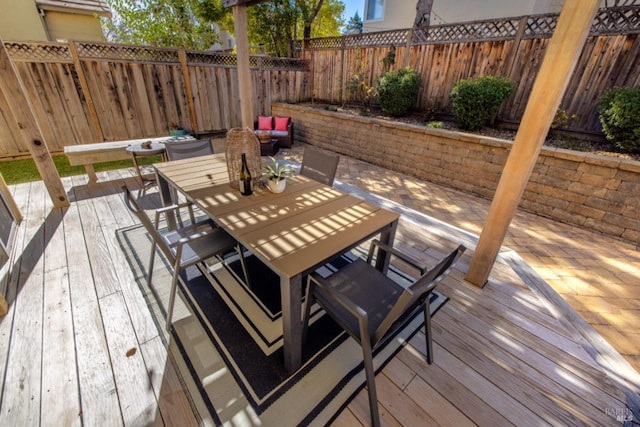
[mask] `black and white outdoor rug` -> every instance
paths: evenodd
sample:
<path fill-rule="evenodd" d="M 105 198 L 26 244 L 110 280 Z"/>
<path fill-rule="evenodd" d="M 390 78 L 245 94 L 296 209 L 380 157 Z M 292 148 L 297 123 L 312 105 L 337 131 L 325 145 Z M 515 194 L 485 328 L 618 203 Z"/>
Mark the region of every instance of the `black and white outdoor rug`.
<path fill-rule="evenodd" d="M 193 266 L 183 276 L 174 312 L 172 333 L 170 338 L 165 329 L 171 274 L 165 259 L 157 253 L 151 288 L 147 286 L 147 272 L 151 241 L 143 226 L 134 226 L 117 231 L 118 238 L 156 323 L 160 335 L 172 354 L 175 366 L 197 412 L 205 424 L 226 425 L 324 425 L 330 422 L 365 385 L 361 348 L 318 308 L 314 308 L 307 341 L 303 350 L 303 366 L 294 374 L 288 375 L 283 366 L 279 278 L 253 256 L 248 257 L 251 286 L 244 284 L 237 260 L 231 261 L 229 270 L 218 263 L 211 264 L 209 273 Z M 376 371 L 381 369 L 423 325 L 423 314 L 418 314 L 392 339 L 375 354 Z M 357 249 L 320 268 L 321 274 L 329 274 L 362 254 Z M 430 303 L 433 315 L 446 302 L 447 297 L 435 292 Z M 398 271 L 393 271 L 395 281 L 409 283 L 410 278 Z"/>

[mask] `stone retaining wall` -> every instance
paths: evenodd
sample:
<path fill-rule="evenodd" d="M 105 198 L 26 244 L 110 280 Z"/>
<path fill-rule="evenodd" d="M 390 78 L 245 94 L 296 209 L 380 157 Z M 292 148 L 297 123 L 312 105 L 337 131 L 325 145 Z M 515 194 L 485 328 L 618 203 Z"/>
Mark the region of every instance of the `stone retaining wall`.
<path fill-rule="evenodd" d="M 295 124 L 295 140 L 314 145 L 429 181 L 487 198 L 492 198 L 512 144 L 510 141 L 471 134 L 424 127 L 365 117 L 355 116 L 290 104 L 272 104 L 272 115 L 292 116 Z M 521 209 L 547 217 L 622 238 L 640 244 L 640 163 L 621 159 L 561 149 L 543 147 L 520 204 Z"/>

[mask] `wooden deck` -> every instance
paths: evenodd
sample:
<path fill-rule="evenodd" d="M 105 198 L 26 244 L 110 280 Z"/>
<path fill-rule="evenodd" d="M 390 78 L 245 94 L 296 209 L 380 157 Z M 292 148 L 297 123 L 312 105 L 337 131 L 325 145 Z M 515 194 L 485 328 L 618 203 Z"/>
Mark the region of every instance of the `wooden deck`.
<path fill-rule="evenodd" d="M 124 178 L 131 187 L 136 185 L 132 169 L 98 174 L 110 180 L 89 186 L 86 175 L 63 179 L 72 205 L 67 210 L 53 209 L 42 182 L 12 186 L 14 197 L 25 219 L 18 233 L 16 265 L 8 289 L 9 313 L 0 322 L 0 360 L 1 378 L 0 425 L 12 426 L 63 425 L 105 426 L 174 425 L 198 425 L 180 385 L 147 308 L 117 242 L 115 230 L 135 223 L 122 201 L 120 186 Z M 617 371 L 617 355 L 599 354 L 598 336 L 571 321 L 572 315 L 513 253 L 502 253 L 488 284 L 481 290 L 462 281 L 475 243 L 468 235 L 431 225 L 427 228 L 408 220 L 401 220 L 396 243 L 428 262 L 440 256 L 444 249 L 463 242 L 469 249 L 455 270 L 438 288 L 452 299 L 433 317 L 435 362 L 428 366 L 422 359 L 424 335 L 418 334 L 377 377 L 380 412 L 384 425 L 617 425 L 616 417 L 627 415 L 627 405 L 636 405 L 638 384 L 625 381 L 625 374 Z M 362 391 L 335 422 L 337 426 L 368 425 L 367 391 Z"/>

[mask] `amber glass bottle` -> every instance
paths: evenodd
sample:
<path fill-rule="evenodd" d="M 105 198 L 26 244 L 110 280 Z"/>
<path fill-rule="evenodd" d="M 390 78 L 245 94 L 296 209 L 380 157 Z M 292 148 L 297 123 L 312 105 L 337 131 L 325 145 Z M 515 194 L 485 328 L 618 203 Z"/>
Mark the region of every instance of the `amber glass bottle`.
<path fill-rule="evenodd" d="M 239 175 L 239 186 L 241 194 L 247 196 L 252 194 L 252 181 L 251 174 L 248 167 L 246 159 L 246 153 L 242 153 L 242 166 Z"/>

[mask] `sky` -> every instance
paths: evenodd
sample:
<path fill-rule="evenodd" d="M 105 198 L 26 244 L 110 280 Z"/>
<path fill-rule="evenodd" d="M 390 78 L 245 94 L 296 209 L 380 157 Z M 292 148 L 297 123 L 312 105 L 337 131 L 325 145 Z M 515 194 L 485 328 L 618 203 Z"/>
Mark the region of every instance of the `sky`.
<path fill-rule="evenodd" d="M 360 18 L 364 17 L 363 16 L 364 6 L 365 0 L 342 0 L 345 5 L 345 10 L 343 16 L 346 23 L 354 15 L 357 9 Z"/>

